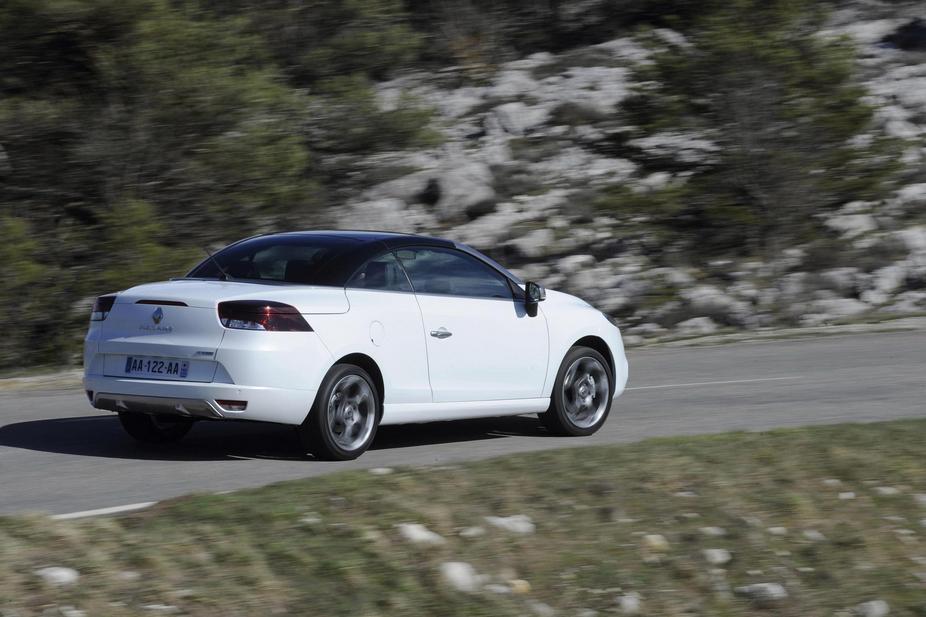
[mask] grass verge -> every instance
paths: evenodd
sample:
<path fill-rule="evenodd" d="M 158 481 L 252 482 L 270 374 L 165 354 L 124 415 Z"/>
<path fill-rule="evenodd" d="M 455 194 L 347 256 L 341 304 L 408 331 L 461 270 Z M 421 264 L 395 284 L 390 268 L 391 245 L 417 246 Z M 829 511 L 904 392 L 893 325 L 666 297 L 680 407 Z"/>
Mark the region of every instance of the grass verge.
<path fill-rule="evenodd" d="M 224 495 L 201 495 L 165 502 L 145 512 L 113 518 L 57 522 L 40 516 L 0 518 L 0 615 L 9 616 L 177 614 L 204 615 L 610 615 L 633 609 L 638 596 L 641 615 L 836 615 L 869 600 L 887 601 L 893 615 L 926 615 L 926 421 L 899 422 L 652 440 L 628 446 L 580 448 L 505 457 L 461 466 L 395 470 L 387 474 L 351 472 Z M 466 562 L 480 575 L 474 592 L 458 591 L 441 575 L 441 565 L 448 562 Z M 787 598 L 765 603 L 737 593 L 736 588 L 756 583 L 783 585 Z M 53 585 L 35 573 L 48 566 L 68 567 L 80 572 L 76 584 Z M 527 516 L 536 528 L 527 534 L 495 527 L 486 517 Z M 419 523 L 441 537 L 432 544 L 413 543 L 401 534 L 402 523 Z"/>

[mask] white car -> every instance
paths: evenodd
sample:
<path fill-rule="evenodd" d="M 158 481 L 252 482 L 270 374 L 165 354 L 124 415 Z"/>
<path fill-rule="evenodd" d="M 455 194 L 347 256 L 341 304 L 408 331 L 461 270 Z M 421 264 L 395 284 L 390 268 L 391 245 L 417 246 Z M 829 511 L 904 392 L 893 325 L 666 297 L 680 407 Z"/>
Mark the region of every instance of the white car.
<path fill-rule="evenodd" d="M 537 413 L 552 433 L 587 436 L 602 427 L 613 401 L 625 388 L 629 370 L 620 333 L 605 315 L 580 299 L 520 279 L 489 258 L 467 246 L 447 240 L 395 233 L 314 231 L 264 235 L 242 240 L 207 258 L 183 278 L 138 286 L 96 299 L 84 345 L 85 389 L 93 407 L 117 412 L 128 434 L 142 442 L 161 443 L 182 438 L 196 420 L 248 420 L 296 425 L 308 451 L 321 459 L 354 459 L 369 447 L 380 425 Z"/>

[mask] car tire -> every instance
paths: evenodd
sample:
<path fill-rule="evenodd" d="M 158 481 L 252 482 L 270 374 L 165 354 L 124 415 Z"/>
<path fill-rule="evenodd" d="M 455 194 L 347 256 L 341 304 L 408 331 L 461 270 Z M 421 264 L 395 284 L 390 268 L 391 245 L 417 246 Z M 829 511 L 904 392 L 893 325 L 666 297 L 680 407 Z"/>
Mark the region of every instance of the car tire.
<path fill-rule="evenodd" d="M 547 411 L 538 416 L 551 433 L 566 436 L 582 436 L 594 434 L 605 423 L 611 407 L 613 391 L 613 378 L 607 362 L 599 352 L 587 347 L 577 346 L 570 349 L 564 358 L 555 380 L 550 405 Z"/>
<path fill-rule="evenodd" d="M 349 364 L 337 364 L 328 373 L 322 383 L 312 409 L 298 431 L 306 450 L 320 460 L 355 460 L 368 449 L 375 437 L 381 415 L 381 401 L 373 380 L 363 368 Z"/>
<path fill-rule="evenodd" d="M 147 414 L 141 413 L 119 412 L 118 416 L 123 429 L 132 437 L 138 441 L 147 444 L 164 444 L 178 441 L 187 434 L 192 427 L 194 420 L 180 416 Z"/>

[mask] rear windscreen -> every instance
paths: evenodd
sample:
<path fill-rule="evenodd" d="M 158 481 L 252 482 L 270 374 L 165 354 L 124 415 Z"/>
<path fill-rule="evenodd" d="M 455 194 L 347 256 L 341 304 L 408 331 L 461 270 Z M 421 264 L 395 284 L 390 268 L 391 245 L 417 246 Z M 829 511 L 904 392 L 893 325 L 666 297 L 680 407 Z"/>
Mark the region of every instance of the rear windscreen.
<path fill-rule="evenodd" d="M 339 257 L 357 246 L 358 240 L 333 236 L 272 236 L 253 238 L 230 246 L 216 253 L 214 259 L 205 259 L 186 276 L 193 278 L 221 278 L 220 267 L 229 278 L 243 280 L 285 282 L 310 285 L 323 284 L 326 279 L 322 276 L 328 266 Z"/>

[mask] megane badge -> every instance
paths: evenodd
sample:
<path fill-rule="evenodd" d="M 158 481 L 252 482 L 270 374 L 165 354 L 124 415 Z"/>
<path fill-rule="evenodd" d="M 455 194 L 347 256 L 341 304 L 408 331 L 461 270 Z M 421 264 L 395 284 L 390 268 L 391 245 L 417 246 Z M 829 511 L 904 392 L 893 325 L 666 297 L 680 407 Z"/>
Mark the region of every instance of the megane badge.
<path fill-rule="evenodd" d="M 152 314 L 152 320 L 156 326 L 162 321 L 163 317 L 163 311 L 161 307 L 158 307 Z"/>

